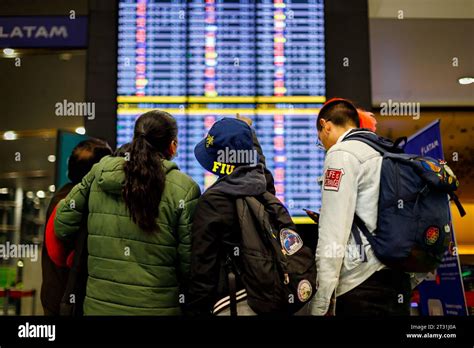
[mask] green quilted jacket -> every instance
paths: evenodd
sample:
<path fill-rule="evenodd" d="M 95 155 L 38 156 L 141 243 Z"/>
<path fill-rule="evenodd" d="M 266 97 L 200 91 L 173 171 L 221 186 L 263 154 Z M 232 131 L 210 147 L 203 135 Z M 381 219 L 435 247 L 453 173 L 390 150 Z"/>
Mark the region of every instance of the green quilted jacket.
<path fill-rule="evenodd" d="M 84 315 L 181 315 L 180 290 L 189 278 L 191 231 L 193 215 L 200 193 L 199 186 L 188 176 L 179 171 L 176 164 L 165 160 L 163 163 L 166 173 L 165 187 L 159 207 L 157 222 L 160 232 L 148 233 L 140 229 L 131 219 L 121 195 L 125 175 L 123 170 L 124 158 L 107 156 L 95 165 L 79 184 L 75 186 L 65 199 L 59 202 L 54 226 L 57 237 L 63 240 L 73 239 L 80 228 L 83 212 L 88 212 L 88 277 L 84 310 Z"/>

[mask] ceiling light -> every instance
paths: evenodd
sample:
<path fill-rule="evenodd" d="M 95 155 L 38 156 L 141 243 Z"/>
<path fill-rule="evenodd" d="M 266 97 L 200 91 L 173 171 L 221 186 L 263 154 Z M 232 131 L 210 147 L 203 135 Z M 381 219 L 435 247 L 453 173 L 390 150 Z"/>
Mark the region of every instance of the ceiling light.
<path fill-rule="evenodd" d="M 76 133 L 79 134 L 83 135 L 87 132 L 86 131 L 84 127 L 77 127 L 75 130 Z"/>
<path fill-rule="evenodd" d="M 17 133 L 13 131 L 6 131 L 5 133 L 4 131 L 3 138 L 5 140 L 16 140 L 18 137 Z"/>
<path fill-rule="evenodd" d="M 474 77 L 463 77 L 458 79 L 459 84 L 463 85 L 467 85 L 473 83 L 474 83 Z"/>
<path fill-rule="evenodd" d="M 3 52 L 6 56 L 11 56 L 15 55 L 15 50 L 11 48 L 5 48 L 4 47 Z"/>
<path fill-rule="evenodd" d="M 72 54 L 70 53 L 62 53 L 59 55 L 59 59 L 64 61 L 68 61 L 71 60 L 72 56 Z"/>

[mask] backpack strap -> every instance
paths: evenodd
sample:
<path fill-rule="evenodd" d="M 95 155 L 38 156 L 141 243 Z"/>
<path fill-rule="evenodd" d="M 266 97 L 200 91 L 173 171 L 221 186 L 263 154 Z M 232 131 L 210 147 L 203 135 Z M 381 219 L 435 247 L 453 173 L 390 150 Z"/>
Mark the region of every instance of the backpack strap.
<path fill-rule="evenodd" d="M 461 203 L 459 200 L 458 196 L 453 192 L 449 193 L 449 195 L 451 199 L 455 204 L 459 212 L 461 217 L 464 217 L 466 214 L 466 212 Z"/>
<path fill-rule="evenodd" d="M 361 240 L 359 232 L 356 227 L 360 228 L 359 229 L 364 235 L 367 239 L 369 243 L 369 244 L 373 245 L 374 241 L 374 237 L 367 228 L 365 224 L 360 217 L 356 214 L 354 214 L 354 222 L 353 220 L 352 230 L 351 230 L 357 245 L 361 248 L 363 247 L 362 240 Z M 367 262 L 367 257 L 365 253 L 364 254 L 363 262 Z"/>
<path fill-rule="evenodd" d="M 357 224 L 354 222 L 352 225 L 351 232 L 353 236 L 357 246 L 362 250 L 363 246 L 362 240 L 359 232 Z M 367 262 L 367 257 L 365 253 L 363 253 L 363 262 Z"/>
<path fill-rule="evenodd" d="M 370 140 L 367 138 L 362 136 L 358 136 L 357 134 L 353 135 L 350 135 L 344 139 L 344 141 L 349 140 L 356 140 L 364 143 L 368 145 L 378 152 L 383 156 L 385 154 L 386 150 L 374 141 Z"/>
<path fill-rule="evenodd" d="M 404 149 L 398 146 L 406 139 L 403 137 L 397 139 L 394 144 L 391 140 L 379 136 L 374 133 L 369 131 L 359 130 L 355 130 L 349 134 L 341 141 L 353 140 L 357 140 L 362 142 L 368 145 L 381 154 L 382 156 L 386 153 L 404 153 Z"/>
<path fill-rule="evenodd" d="M 372 244 L 372 242 L 374 237 L 367 228 L 365 224 L 360 217 L 356 214 L 354 216 L 354 222 L 355 224 L 360 230 L 371 244 Z"/>

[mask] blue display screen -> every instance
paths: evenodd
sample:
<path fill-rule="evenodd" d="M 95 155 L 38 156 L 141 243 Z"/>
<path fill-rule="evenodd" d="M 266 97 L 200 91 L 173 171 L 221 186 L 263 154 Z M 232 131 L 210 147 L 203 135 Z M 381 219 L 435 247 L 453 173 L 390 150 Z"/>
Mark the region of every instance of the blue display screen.
<path fill-rule="evenodd" d="M 216 120 L 239 113 L 251 118 L 267 160 L 267 165 L 274 175 L 277 194 L 294 216 L 304 215 L 303 208 L 318 210 L 320 205 L 320 188 L 316 180 L 322 173 L 324 154 L 316 146 L 316 116 L 325 96 L 324 0 L 292 1 L 277 0 L 269 1 L 225 1 L 219 0 L 187 1 L 120 0 L 119 5 L 118 62 L 117 90 L 118 94 L 117 141 L 119 146 L 131 140 L 136 116 L 153 109 L 165 110 L 177 118 L 179 130 L 179 154 L 176 160 L 182 171 L 191 175 L 204 189 L 214 182 L 214 176 L 204 171 L 194 158 L 193 149 Z"/>

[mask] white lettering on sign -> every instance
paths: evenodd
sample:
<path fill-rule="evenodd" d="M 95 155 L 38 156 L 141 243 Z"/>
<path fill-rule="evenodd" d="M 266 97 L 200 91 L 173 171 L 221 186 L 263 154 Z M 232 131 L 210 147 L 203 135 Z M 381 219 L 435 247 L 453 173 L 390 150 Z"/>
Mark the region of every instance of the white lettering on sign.
<path fill-rule="evenodd" d="M 17 26 L 13 27 L 10 31 L 2 26 L 0 26 L 0 38 L 43 38 L 47 39 L 58 38 L 68 38 L 68 31 L 66 26 L 52 26 L 49 30 L 44 26 Z"/>

